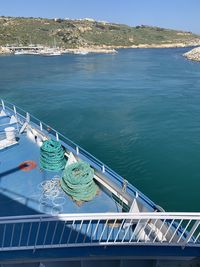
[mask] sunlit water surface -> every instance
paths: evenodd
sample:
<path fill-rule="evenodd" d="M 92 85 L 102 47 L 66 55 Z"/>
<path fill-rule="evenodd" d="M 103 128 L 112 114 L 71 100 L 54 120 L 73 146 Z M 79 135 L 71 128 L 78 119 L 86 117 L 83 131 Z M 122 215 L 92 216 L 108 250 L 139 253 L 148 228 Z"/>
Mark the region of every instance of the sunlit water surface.
<path fill-rule="evenodd" d="M 0 97 L 12 102 L 25 109 L 61 132 L 97 157 L 127 179 L 158 204 L 168 211 L 200 211 L 200 196 L 199 192 L 200 184 L 200 63 L 190 62 L 181 56 L 187 49 L 125 49 L 114 55 L 67 55 L 59 57 L 17 56 L 0 56 Z"/>

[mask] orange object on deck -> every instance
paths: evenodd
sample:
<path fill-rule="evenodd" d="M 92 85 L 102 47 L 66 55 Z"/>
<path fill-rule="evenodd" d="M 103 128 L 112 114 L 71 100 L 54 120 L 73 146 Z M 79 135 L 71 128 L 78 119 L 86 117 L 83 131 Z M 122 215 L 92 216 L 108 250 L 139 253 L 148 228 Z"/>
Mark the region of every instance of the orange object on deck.
<path fill-rule="evenodd" d="M 24 171 L 28 171 L 33 169 L 36 168 L 37 165 L 35 161 L 27 160 L 29 161 L 25 161 L 23 162 L 19 165 L 19 169 Z"/>

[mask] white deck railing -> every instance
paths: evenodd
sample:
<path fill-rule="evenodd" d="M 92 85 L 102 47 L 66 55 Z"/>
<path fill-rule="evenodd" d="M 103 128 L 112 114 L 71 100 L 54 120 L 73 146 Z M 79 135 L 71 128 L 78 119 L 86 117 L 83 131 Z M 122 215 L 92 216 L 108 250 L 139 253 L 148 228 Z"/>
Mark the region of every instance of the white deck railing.
<path fill-rule="evenodd" d="M 145 245 L 150 246 L 179 246 L 183 248 L 187 246 L 191 246 L 200 247 L 200 213 L 159 213 L 132 213 L 84 214 L 61 214 L 55 217 L 47 215 L 36 215 L 24 216 L 4 217 L 0 218 L 0 231 L 1 235 L 0 244 L 0 251 L 11 250 L 37 249 L 69 247 L 92 246 L 126 245 L 137 246 Z"/>

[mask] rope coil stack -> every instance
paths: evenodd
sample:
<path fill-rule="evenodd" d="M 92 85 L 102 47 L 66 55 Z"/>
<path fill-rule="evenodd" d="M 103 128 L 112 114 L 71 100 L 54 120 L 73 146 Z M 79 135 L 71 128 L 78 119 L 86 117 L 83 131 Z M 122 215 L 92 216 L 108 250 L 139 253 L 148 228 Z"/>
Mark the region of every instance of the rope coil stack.
<path fill-rule="evenodd" d="M 64 156 L 64 150 L 60 143 L 60 142 L 52 140 L 47 140 L 45 141 L 44 141 L 40 149 L 40 164 L 42 169 L 50 171 L 56 171 L 63 170 L 66 164 L 66 160 Z"/>
<path fill-rule="evenodd" d="M 92 200 L 95 195 L 97 194 L 98 188 L 93 179 L 94 175 L 94 171 L 87 163 L 80 161 L 81 162 L 77 162 L 70 165 L 65 168 L 63 176 L 61 180 L 61 186 L 64 192 L 71 196 L 74 200 L 79 202 L 82 201 L 88 201 Z"/>

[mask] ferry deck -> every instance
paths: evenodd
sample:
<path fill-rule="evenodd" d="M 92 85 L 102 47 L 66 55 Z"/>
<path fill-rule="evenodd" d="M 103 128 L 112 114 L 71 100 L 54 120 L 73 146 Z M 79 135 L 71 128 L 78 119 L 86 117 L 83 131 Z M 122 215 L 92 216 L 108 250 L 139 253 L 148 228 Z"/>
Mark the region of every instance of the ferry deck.
<path fill-rule="evenodd" d="M 194 258 L 200 256 L 200 213 L 172 213 L 164 212 L 162 208 L 157 205 L 132 185 L 80 147 L 44 123 L 24 111 L 9 103 L 1 101 L 0 114 L 0 201 L 0 262 L 24 259 L 44 259 L 50 257 L 58 259 L 74 259 L 78 257 L 103 257 L 119 258 L 128 257 L 152 257 L 156 258 L 163 257 L 181 257 Z M 44 140 L 53 139 L 61 143 L 65 151 L 65 157 L 67 161 L 78 162 L 79 160 L 86 161 L 94 170 L 94 179 L 99 191 L 91 201 L 78 203 L 63 191 L 59 182 L 63 175 L 63 171 L 49 171 L 41 168 L 40 159 L 40 148 Z M 8 139 L 11 133 L 12 138 Z"/>

